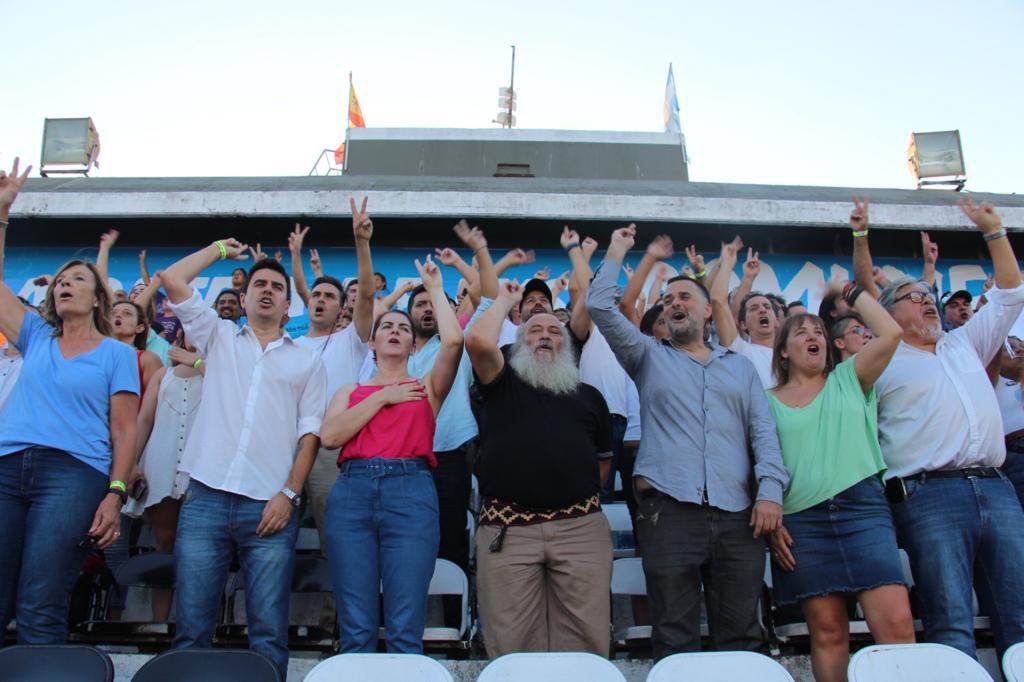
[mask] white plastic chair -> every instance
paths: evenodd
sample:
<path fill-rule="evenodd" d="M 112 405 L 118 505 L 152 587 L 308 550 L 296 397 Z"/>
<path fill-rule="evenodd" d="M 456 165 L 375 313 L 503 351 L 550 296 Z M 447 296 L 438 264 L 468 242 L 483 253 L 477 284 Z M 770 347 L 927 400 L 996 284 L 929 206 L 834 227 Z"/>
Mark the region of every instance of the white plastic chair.
<path fill-rule="evenodd" d="M 1002 658 L 1002 669 L 1007 682 L 1024 682 L 1024 641 L 1013 645 L 1007 649 Z"/>
<path fill-rule="evenodd" d="M 333 656 L 316 665 L 305 678 L 305 682 L 338 682 L 344 680 L 358 680 L 362 682 L 392 682 L 396 680 L 414 680 L 418 682 L 453 682 L 453 678 L 446 668 L 436 660 L 425 656 L 413 654 L 372 654 L 342 654 Z"/>
<path fill-rule="evenodd" d="M 945 645 L 930 643 L 915 644 L 873 645 L 860 650 L 852 657 L 848 667 L 848 682 L 855 682 L 941 682 L 945 681 L 968 682 L 992 682 L 992 678 L 981 664 L 961 651 Z"/>
<path fill-rule="evenodd" d="M 784 667 L 771 658 L 754 652 L 738 651 L 734 652 L 709 652 L 676 654 L 665 657 L 652 667 L 645 682 L 679 682 L 685 680 L 699 680 L 703 682 L 733 682 L 744 680 L 763 682 L 794 682 L 793 678 Z"/>
<path fill-rule="evenodd" d="M 424 634 L 424 643 L 455 643 L 463 639 L 469 627 L 469 583 L 466 575 L 459 566 L 450 561 L 443 559 L 436 559 L 435 568 L 428 591 L 429 596 L 447 596 L 454 595 L 462 597 L 460 610 L 461 620 L 458 629 L 446 627 L 426 627 Z"/>
<path fill-rule="evenodd" d="M 625 676 L 608 660 L 590 653 L 516 653 L 502 656 L 490 662 L 479 675 L 477 682 L 519 682 L 525 680 L 532 682 L 563 682 L 577 680 L 586 680 L 590 682 L 626 682 Z"/>
<path fill-rule="evenodd" d="M 632 557 L 636 554 L 635 540 L 633 536 L 633 529 L 628 507 L 625 503 L 602 504 L 602 510 L 608 521 L 613 543 L 613 558 Z M 620 547 L 618 541 L 621 536 L 625 539 L 628 546 Z"/>

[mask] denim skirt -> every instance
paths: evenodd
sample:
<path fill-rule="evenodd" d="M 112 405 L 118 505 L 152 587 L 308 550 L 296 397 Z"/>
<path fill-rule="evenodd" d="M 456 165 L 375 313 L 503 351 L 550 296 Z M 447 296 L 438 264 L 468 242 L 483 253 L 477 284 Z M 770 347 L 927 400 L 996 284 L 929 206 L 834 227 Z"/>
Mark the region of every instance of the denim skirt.
<path fill-rule="evenodd" d="M 883 485 L 878 476 L 871 476 L 842 491 L 835 496 L 800 512 L 784 515 L 783 523 L 794 541 L 790 549 L 796 563 L 794 571 L 786 571 L 773 562 L 772 567 L 774 601 L 779 604 L 791 604 L 807 598 L 835 593 L 857 593 L 888 584 L 906 584 L 889 507 L 885 499 Z"/>

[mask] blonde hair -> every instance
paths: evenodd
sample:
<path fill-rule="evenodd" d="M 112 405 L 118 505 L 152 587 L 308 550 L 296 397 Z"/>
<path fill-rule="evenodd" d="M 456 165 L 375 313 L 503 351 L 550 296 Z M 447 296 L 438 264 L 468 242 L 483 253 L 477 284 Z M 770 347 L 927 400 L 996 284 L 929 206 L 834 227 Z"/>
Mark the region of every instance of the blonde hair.
<path fill-rule="evenodd" d="M 56 284 L 61 275 L 69 269 L 76 266 L 84 266 L 93 274 L 95 284 L 93 293 L 97 300 L 97 304 L 93 311 L 93 323 L 98 332 L 104 336 L 112 336 L 112 305 L 110 293 L 95 265 L 84 260 L 76 259 L 66 263 L 59 269 L 48 287 L 40 313 L 45 321 L 55 328 L 54 336 L 61 336 L 63 332 L 63 321 L 57 314 L 55 306 L 55 296 L 54 292 Z"/>

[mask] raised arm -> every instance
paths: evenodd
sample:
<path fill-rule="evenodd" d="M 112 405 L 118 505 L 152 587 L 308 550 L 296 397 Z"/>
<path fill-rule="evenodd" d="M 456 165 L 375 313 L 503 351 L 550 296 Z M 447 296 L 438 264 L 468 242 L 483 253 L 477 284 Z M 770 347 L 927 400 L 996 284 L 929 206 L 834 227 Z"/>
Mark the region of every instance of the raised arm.
<path fill-rule="evenodd" d="M 380 315 L 390 310 L 398 301 L 403 296 L 416 288 L 417 283 L 413 281 L 406 281 L 400 286 L 396 287 L 393 291 L 383 298 L 376 300 L 375 317 Z"/>
<path fill-rule="evenodd" d="M 459 271 L 465 279 L 472 292 L 473 284 L 471 276 L 476 275 L 479 283 L 479 293 L 477 299 L 473 301 L 475 306 L 479 306 L 479 297 L 494 299 L 498 296 L 498 275 L 484 235 L 479 227 L 470 228 L 466 220 L 460 220 L 453 228 L 456 234 L 465 245 L 473 250 L 479 270 L 478 274 L 470 268 L 468 272 Z"/>
<path fill-rule="evenodd" d="M 868 214 L 869 202 L 866 196 L 862 201 L 855 194 L 852 198 L 854 203 L 854 208 L 851 212 L 849 220 L 853 235 L 853 266 L 855 282 L 876 299 L 881 295 L 874 279 L 874 270 L 868 242 Z"/>
<path fill-rule="evenodd" d="M 113 300 L 112 292 L 109 285 L 109 253 L 119 237 L 119 231 L 112 229 L 101 235 L 96 260 L 96 268 L 100 275 L 101 283 L 107 290 L 108 296 Z"/>
<path fill-rule="evenodd" d="M 149 280 L 144 288 L 135 300 L 138 305 L 145 310 L 149 303 L 155 296 L 161 286 L 162 278 L 162 271 L 157 271 Z"/>
<path fill-rule="evenodd" d="M 4 250 L 10 210 L 21 188 L 27 179 L 32 167 L 28 165 L 23 174 L 19 175 L 19 158 L 15 158 L 10 175 L 0 169 L 0 332 L 13 343 L 18 340 L 26 309 L 3 279 Z"/>
<path fill-rule="evenodd" d="M 718 335 L 720 345 L 727 347 L 731 346 L 738 335 L 736 316 L 729 304 L 728 297 L 728 289 L 729 281 L 737 260 L 737 254 L 743 245 L 742 240 L 737 235 L 732 242 L 722 244 L 718 267 L 710 289 L 713 317 Z M 735 298 L 740 298 L 738 293 Z"/>
<path fill-rule="evenodd" d="M 636 228 L 632 225 L 614 231 L 604 259 L 596 272 L 585 302 L 590 315 L 597 327 L 605 338 L 620 364 L 631 376 L 635 376 L 647 352 L 648 345 L 656 342 L 644 336 L 634 324 L 630 322 L 616 305 L 614 299 L 615 287 L 623 259 L 635 242 Z M 672 249 L 670 241 L 667 248 Z"/>
<path fill-rule="evenodd" d="M 496 274 L 499 277 L 512 267 L 532 263 L 535 261 L 535 253 L 533 250 L 525 251 L 519 247 L 511 250 L 502 257 L 495 265 Z"/>
<path fill-rule="evenodd" d="M 415 263 L 422 282 L 430 297 L 440 338 L 440 347 L 433 366 L 425 378 L 427 393 L 436 414 L 440 409 L 451 387 L 457 372 L 463 349 L 463 333 L 454 311 L 449 304 L 443 285 L 443 280 L 440 270 L 429 256 L 422 265 L 417 259 Z"/>
<path fill-rule="evenodd" d="M 922 245 L 923 265 L 921 279 L 930 286 L 934 288 L 936 283 L 936 265 L 938 257 L 938 248 L 937 243 L 931 240 L 927 232 L 920 232 Z"/>
<path fill-rule="evenodd" d="M 189 283 L 204 270 L 218 260 L 229 258 L 235 260 L 243 260 L 247 258 L 244 251 L 250 247 L 233 238 L 227 238 L 213 243 L 208 246 L 185 257 L 173 264 L 162 273 L 162 283 L 171 303 L 178 304 L 183 302 L 192 296 L 193 291 Z"/>
<path fill-rule="evenodd" d="M 858 352 L 854 361 L 854 368 L 864 394 L 869 394 L 878 378 L 887 367 L 898 347 L 903 333 L 902 328 L 876 300 L 861 287 L 853 282 L 848 282 L 844 288 L 834 282 L 829 285 L 827 295 L 834 297 L 842 296 L 862 318 L 874 334 L 874 339 Z"/>
<path fill-rule="evenodd" d="M 620 300 L 620 310 L 635 310 L 637 299 L 641 292 L 644 283 L 655 265 L 661 261 L 666 260 L 672 256 L 673 249 L 671 240 L 663 235 L 655 238 L 648 246 L 635 271 L 629 278 Z M 657 301 L 648 296 L 647 301 L 653 303 Z M 635 226 L 631 225 L 635 230 Z"/>
<path fill-rule="evenodd" d="M 317 249 L 310 249 L 310 266 L 315 280 L 325 275 L 322 267 L 322 263 Z"/>
<path fill-rule="evenodd" d="M 138 257 L 140 276 L 144 284 L 148 285 L 150 282 L 150 275 L 148 270 L 146 258 L 147 254 L 145 248 L 139 251 Z"/>
<path fill-rule="evenodd" d="M 999 289 L 1014 289 L 1021 285 L 1021 274 L 1016 259 L 1000 217 L 995 211 L 993 206 L 986 202 L 977 207 L 969 195 L 963 197 L 959 203 L 963 211 L 982 233 L 989 251 L 993 265 L 995 286 Z"/>
<path fill-rule="evenodd" d="M 747 257 L 743 265 L 743 275 L 740 284 L 728 305 L 733 317 L 734 322 L 739 322 L 739 312 L 742 301 L 753 289 L 753 284 L 760 271 L 760 265 L 759 252 L 754 252 L 752 248 L 748 248 Z M 726 288 L 728 288 L 728 280 L 726 280 Z"/>
<path fill-rule="evenodd" d="M 494 304 L 484 311 L 467 330 L 465 344 L 475 373 L 482 383 L 490 384 L 499 376 L 504 368 L 504 358 L 498 345 L 503 321 L 507 318 L 510 311 L 522 300 L 523 292 L 517 281 L 504 283 L 499 289 L 499 294 Z"/>
<path fill-rule="evenodd" d="M 366 211 L 368 197 L 364 197 L 358 210 L 354 198 L 350 198 L 357 263 L 357 273 L 358 289 L 353 312 L 353 321 L 360 339 L 367 342 L 373 325 L 375 292 L 370 242 L 373 232 L 373 224 Z"/>
<path fill-rule="evenodd" d="M 589 264 L 590 259 L 597 247 L 597 242 L 589 237 L 580 242 L 578 234 L 565 225 L 561 238 L 562 247 L 566 249 L 573 268 L 573 278 L 578 289 L 577 294 L 578 300 L 585 301 L 593 274 Z M 588 339 L 592 321 L 586 305 L 580 305 L 573 309 L 569 325 L 572 332 L 578 340 L 584 341 Z"/>
<path fill-rule="evenodd" d="M 478 305 L 480 296 L 478 280 L 479 276 L 477 272 L 471 265 L 461 258 L 455 250 L 450 248 L 435 248 L 435 257 L 437 261 L 443 265 L 455 268 L 459 273 L 465 283 L 468 292 L 467 296 L 474 305 Z"/>
<path fill-rule="evenodd" d="M 291 258 L 292 275 L 295 285 L 295 291 L 299 296 L 305 306 L 309 306 L 310 293 L 302 262 L 302 248 L 304 239 L 310 228 L 309 226 L 303 227 L 297 222 L 288 238 L 288 246 Z"/>
<path fill-rule="evenodd" d="M 661 264 L 656 268 L 653 280 L 647 294 L 647 300 L 652 301 L 656 301 L 661 299 L 662 288 L 667 278 L 667 265 Z"/>
<path fill-rule="evenodd" d="M 696 251 L 695 245 L 691 245 L 685 248 L 686 255 L 694 274 L 693 275 L 694 279 L 699 282 L 706 285 L 708 278 L 708 273 L 703 256 Z"/>

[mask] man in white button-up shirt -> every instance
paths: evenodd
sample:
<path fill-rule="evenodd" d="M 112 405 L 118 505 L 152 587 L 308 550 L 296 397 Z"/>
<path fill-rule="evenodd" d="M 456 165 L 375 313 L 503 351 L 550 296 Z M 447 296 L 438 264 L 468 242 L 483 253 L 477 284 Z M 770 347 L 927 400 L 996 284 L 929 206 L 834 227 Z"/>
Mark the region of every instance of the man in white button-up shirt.
<path fill-rule="evenodd" d="M 242 301 L 248 322 L 241 328 L 217 315 L 187 283 L 218 259 L 243 257 L 245 246 L 233 239 L 221 240 L 173 264 L 163 275 L 163 285 L 189 339 L 208 362 L 201 404 L 180 465 L 191 479 L 180 514 L 175 552 L 176 576 L 176 648 L 210 647 L 231 558 L 237 550 L 245 585 L 250 647 L 269 656 L 285 676 L 288 658 L 288 608 L 298 522 L 294 511 L 319 445 L 318 435 L 325 407 L 326 374 L 320 357 L 295 343 L 281 328 L 290 300 L 290 281 L 284 268 L 271 258 L 259 261 L 251 268 Z"/>
<path fill-rule="evenodd" d="M 1024 290 L 1018 265 L 998 215 L 987 204 L 977 208 L 969 198 L 961 202 L 966 214 L 981 229 L 993 260 L 996 287 L 988 293 L 989 303 L 964 325 L 946 334 L 929 285 L 906 278 L 891 283 L 879 299 L 905 331 L 902 343 L 876 385 L 879 409 L 879 439 L 888 468 L 886 488 L 901 542 L 909 554 L 927 641 L 950 645 L 975 656 L 972 585 L 976 590 L 982 609 L 991 616 L 998 654 L 1024 638 L 1024 514 L 1012 486 L 998 468 L 1006 456 L 999 407 L 985 369 L 1003 343 L 1010 328 L 1024 308 Z"/>

